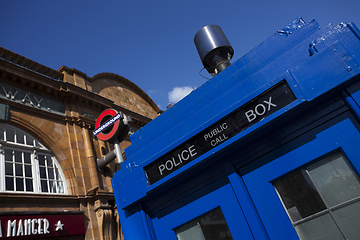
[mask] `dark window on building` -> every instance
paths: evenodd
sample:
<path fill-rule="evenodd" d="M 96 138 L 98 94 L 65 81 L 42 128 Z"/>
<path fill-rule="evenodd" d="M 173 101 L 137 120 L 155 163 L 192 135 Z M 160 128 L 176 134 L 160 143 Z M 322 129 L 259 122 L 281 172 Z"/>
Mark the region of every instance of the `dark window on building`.
<path fill-rule="evenodd" d="M 359 239 L 360 219 L 360 182 L 358 177 L 349 164 L 342 153 L 338 152 L 304 168 L 290 174 L 275 182 L 274 185 L 278 194 L 299 237 L 304 240 L 313 239 L 339 240 L 340 239 Z"/>

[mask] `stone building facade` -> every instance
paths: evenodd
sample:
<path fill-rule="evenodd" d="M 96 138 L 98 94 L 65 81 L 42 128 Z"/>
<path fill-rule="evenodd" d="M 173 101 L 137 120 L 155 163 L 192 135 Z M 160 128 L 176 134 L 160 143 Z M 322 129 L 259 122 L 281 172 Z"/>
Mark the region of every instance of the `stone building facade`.
<path fill-rule="evenodd" d="M 91 78 L 81 71 L 63 66 L 57 71 L 0 47 L 0 239 L 55 239 L 59 238 L 74 239 L 123 239 L 110 179 L 120 167 L 114 160 L 101 170 L 97 169 L 96 161 L 114 149 L 113 145 L 99 140 L 92 135 L 97 117 L 106 109 L 112 108 L 132 118 L 130 123 L 131 131 L 135 131 L 156 117 L 161 111 L 148 95 L 135 84 L 121 76 L 111 73 L 99 73 Z M 128 137 L 120 145 L 123 151 L 130 143 Z"/>

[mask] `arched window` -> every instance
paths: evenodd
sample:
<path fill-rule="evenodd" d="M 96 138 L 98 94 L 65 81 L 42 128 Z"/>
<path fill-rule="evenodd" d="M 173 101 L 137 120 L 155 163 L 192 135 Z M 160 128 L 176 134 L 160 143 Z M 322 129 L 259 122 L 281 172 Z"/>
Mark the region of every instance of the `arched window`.
<path fill-rule="evenodd" d="M 64 176 L 59 165 L 54 157 L 52 156 L 51 151 L 30 135 L 17 128 L 7 125 L 0 125 L 0 192 L 12 192 L 35 193 L 66 194 L 67 190 Z"/>

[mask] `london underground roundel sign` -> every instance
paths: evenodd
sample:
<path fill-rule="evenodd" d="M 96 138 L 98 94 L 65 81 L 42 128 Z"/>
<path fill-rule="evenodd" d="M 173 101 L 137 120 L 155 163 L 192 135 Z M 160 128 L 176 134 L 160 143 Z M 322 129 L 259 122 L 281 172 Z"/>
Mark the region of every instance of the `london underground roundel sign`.
<path fill-rule="evenodd" d="M 105 141 L 110 141 L 114 140 L 117 136 L 119 129 L 120 121 L 123 117 L 122 113 L 117 111 L 113 109 L 107 109 L 100 114 L 97 120 L 95 125 L 95 129 L 93 132 L 94 137 L 97 136 L 100 140 Z"/>

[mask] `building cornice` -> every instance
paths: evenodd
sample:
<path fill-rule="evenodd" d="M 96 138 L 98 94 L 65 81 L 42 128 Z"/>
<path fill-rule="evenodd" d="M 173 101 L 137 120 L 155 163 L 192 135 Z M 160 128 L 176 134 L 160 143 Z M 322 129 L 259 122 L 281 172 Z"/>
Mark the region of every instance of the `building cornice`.
<path fill-rule="evenodd" d="M 0 47 L 0 59 L 11 63 L 17 65 L 17 66 L 28 70 L 28 71 L 32 71 L 36 73 L 50 78 L 56 80 L 62 80 L 63 78 L 63 74 L 55 70 L 38 63 L 27 58 L 10 51 L 4 48 Z"/>
<path fill-rule="evenodd" d="M 64 102 L 72 103 L 73 102 L 80 103 L 91 106 L 92 108 L 96 108 L 100 112 L 108 108 L 113 108 L 126 114 L 131 116 L 137 124 L 143 125 L 145 123 L 151 121 L 151 119 L 117 105 L 113 101 L 102 96 L 77 86 L 71 83 L 58 80 L 54 80 L 25 69 L 20 69 L 15 65 L 6 61 L 2 61 L 0 65 L 0 81 L 4 82 L 4 83 L 25 89 L 29 91 L 46 93 L 47 97 L 55 99 L 60 99 Z M 11 105 L 15 105 L 25 109 L 30 107 L 24 105 L 9 101 L 4 100 Z M 40 115 L 48 113 L 40 110 L 41 109 L 32 108 L 31 110 L 39 111 Z"/>
<path fill-rule="evenodd" d="M 98 109 L 99 113 L 108 108 L 112 108 L 131 116 L 135 124 L 141 127 L 152 120 L 152 119 L 122 107 L 116 104 L 111 100 L 91 91 L 85 89 L 68 82 L 63 82 L 64 74 L 58 71 L 64 71 L 80 75 L 90 81 L 93 81 L 99 77 L 110 76 L 117 79 L 122 79 L 122 83 L 127 85 L 147 101 L 156 111 L 160 111 L 156 105 L 146 93 L 142 91 L 139 87 L 128 80 L 116 74 L 107 73 L 97 74 L 95 78 L 91 78 L 81 71 L 63 66 L 57 71 L 35 62 L 10 51 L 0 47 L 0 81 L 6 84 L 21 88 L 27 91 L 44 94 L 48 97 L 56 100 L 60 99 L 65 103 L 80 103 L 89 106 L 93 109 Z M 11 105 L 18 106 L 23 109 L 28 108 L 28 106 L 4 100 Z M 49 113 L 32 107 L 31 110 L 38 111 L 41 115 Z M 80 119 L 67 116 L 67 120 L 79 122 Z M 89 120 L 85 118 L 85 122 L 89 123 Z M 57 118 L 62 116 L 54 116 Z"/>
<path fill-rule="evenodd" d="M 47 201 L 51 203 L 55 201 L 57 202 L 61 202 L 61 201 L 78 203 L 79 199 L 79 197 L 74 195 L 56 194 L 38 194 L 30 193 L 32 194 L 22 193 L 11 193 L 5 192 L 7 193 L 0 193 L 0 202 L 23 202 L 25 198 L 27 202 L 38 202 L 41 198 L 41 201 Z"/>

